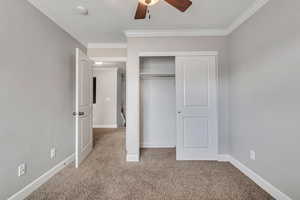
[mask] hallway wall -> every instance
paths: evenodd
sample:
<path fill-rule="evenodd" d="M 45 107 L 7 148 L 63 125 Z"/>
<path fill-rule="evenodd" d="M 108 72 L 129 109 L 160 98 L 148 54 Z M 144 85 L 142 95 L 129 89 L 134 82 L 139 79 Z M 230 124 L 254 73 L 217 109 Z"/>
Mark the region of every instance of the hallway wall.
<path fill-rule="evenodd" d="M 86 52 L 83 46 L 46 17 L 34 8 L 26 0 L 2 0 L 0 4 L 0 74 L 0 108 L 1 112 L 0 121 L 0 199 L 6 199 L 27 185 L 67 157 L 74 153 L 74 134 L 72 117 L 75 79 L 75 48 L 79 47 Z M 27 163 L 27 174 L 18 178 L 17 173 L 18 164 Z M 50 151 L 51 147 L 56 147 L 56 159 L 50 160 Z"/>

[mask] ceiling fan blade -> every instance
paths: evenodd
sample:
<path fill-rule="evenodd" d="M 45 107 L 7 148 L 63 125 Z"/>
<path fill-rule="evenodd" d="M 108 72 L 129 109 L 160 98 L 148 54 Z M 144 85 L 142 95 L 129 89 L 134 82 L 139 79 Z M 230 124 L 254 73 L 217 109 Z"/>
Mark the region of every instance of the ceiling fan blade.
<path fill-rule="evenodd" d="M 193 3 L 189 0 L 164 0 L 168 3 L 182 12 L 185 12 L 192 4 Z"/>
<path fill-rule="evenodd" d="M 147 11 L 147 6 L 139 2 L 137 8 L 135 16 L 135 19 L 145 19 Z"/>

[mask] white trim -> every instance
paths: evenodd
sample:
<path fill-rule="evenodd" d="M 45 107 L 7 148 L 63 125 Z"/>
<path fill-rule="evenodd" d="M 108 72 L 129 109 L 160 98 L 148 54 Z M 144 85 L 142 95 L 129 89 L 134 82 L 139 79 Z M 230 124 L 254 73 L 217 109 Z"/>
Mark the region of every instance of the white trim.
<path fill-rule="evenodd" d="M 110 125 L 93 125 L 93 128 L 118 128 L 118 125 L 117 124 L 114 124 Z"/>
<path fill-rule="evenodd" d="M 282 192 L 281 191 L 266 180 L 264 179 L 256 173 L 249 168 L 233 157 L 229 155 L 219 155 L 219 161 L 228 161 L 234 166 L 238 169 L 253 181 L 263 189 L 276 199 L 281 200 L 292 200 L 290 197 Z"/>
<path fill-rule="evenodd" d="M 226 154 L 219 154 L 218 157 L 218 161 L 221 162 L 230 162 L 230 155 Z"/>
<path fill-rule="evenodd" d="M 257 12 L 265 5 L 271 0 L 257 0 L 247 9 L 238 17 L 226 28 L 216 29 L 186 29 L 158 30 L 125 30 L 124 32 L 127 37 L 188 37 L 211 36 L 225 36 L 230 34 L 242 24 L 246 21 Z M 78 35 L 71 31 L 70 27 L 63 23 L 58 21 L 52 17 L 52 11 L 50 15 L 50 10 L 47 9 L 39 3 L 37 3 L 31 0 L 27 0 L 38 9 L 50 19 L 77 40 L 83 45 L 88 48 L 127 48 L 127 43 L 90 43 L 86 45 L 78 39 L 79 37 Z"/>
<path fill-rule="evenodd" d="M 93 70 L 104 70 L 102 71 L 107 70 L 118 71 L 118 67 L 107 67 L 103 66 L 102 68 L 102 66 L 94 65 L 93 68 Z"/>
<path fill-rule="evenodd" d="M 218 51 L 181 51 L 175 51 L 161 52 L 157 51 L 159 52 L 141 52 L 139 53 L 139 57 L 145 57 L 162 56 L 216 56 L 218 55 Z"/>
<path fill-rule="evenodd" d="M 74 161 L 75 155 L 73 154 L 62 161 L 51 169 L 38 178 L 13 195 L 7 199 L 10 200 L 23 200 L 39 187 L 46 182 L 57 173 L 63 169 L 63 168 L 69 164 Z"/>
<path fill-rule="evenodd" d="M 107 49 L 112 49 L 116 48 L 125 49 L 127 48 L 127 43 L 88 43 L 87 48 L 98 48 L 102 49 L 101 48 L 105 49 L 109 48 Z"/>
<path fill-rule="evenodd" d="M 90 57 L 90 59 L 96 62 L 96 61 L 109 62 L 127 62 L 127 57 Z"/>
<path fill-rule="evenodd" d="M 280 200 L 292 200 L 290 197 L 282 192 L 277 188 L 270 183 L 252 170 L 243 164 L 232 156 L 227 154 L 222 154 L 218 155 L 218 161 L 221 162 L 229 162 L 238 169 L 244 174 L 258 185 L 267 192 L 274 198 Z"/>
<path fill-rule="evenodd" d="M 189 29 L 181 30 L 183 29 L 178 29 L 176 30 L 128 30 L 124 31 L 125 35 L 129 38 L 134 37 L 189 37 L 208 36 L 224 36 L 228 34 L 226 30 L 220 29 Z"/>
<path fill-rule="evenodd" d="M 218 155 L 199 155 L 193 156 L 195 155 L 189 156 L 185 155 L 184 158 L 182 155 L 178 155 L 177 157 L 176 155 L 176 160 L 179 161 L 218 161 Z"/>
<path fill-rule="evenodd" d="M 159 145 L 145 144 L 141 144 L 141 148 L 176 148 L 176 146 L 174 145 Z"/>
<path fill-rule="evenodd" d="M 139 155 L 137 154 L 127 154 L 126 158 L 127 162 L 139 162 Z"/>
<path fill-rule="evenodd" d="M 236 19 L 233 21 L 227 29 L 228 34 L 232 33 L 232 32 L 245 22 L 257 12 L 265 5 L 271 0 L 256 0 L 251 6 Z"/>

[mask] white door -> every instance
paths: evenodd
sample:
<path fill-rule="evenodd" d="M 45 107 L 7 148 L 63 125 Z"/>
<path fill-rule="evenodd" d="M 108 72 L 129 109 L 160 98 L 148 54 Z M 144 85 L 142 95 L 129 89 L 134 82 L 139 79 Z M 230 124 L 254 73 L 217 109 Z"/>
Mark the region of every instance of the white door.
<path fill-rule="evenodd" d="M 217 75 L 216 56 L 191 56 L 189 57 L 176 57 L 176 82 L 177 132 L 177 140 L 176 153 L 177 160 L 217 160 L 218 142 L 217 107 Z"/>
<path fill-rule="evenodd" d="M 88 155 L 92 150 L 93 146 L 92 125 L 92 74 L 93 76 L 92 67 L 92 63 L 86 55 L 80 50 L 76 48 L 76 108 L 74 114 L 76 118 L 75 128 L 76 132 L 75 145 L 76 146 L 75 151 L 75 162 L 77 169 L 80 164 Z"/>

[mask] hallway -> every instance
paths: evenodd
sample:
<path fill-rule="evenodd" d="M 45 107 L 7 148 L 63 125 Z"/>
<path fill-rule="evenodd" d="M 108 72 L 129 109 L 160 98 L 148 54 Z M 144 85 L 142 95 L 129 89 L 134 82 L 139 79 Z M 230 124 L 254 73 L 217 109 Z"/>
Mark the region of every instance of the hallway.
<path fill-rule="evenodd" d="M 127 163 L 125 160 L 125 142 L 124 137 L 125 133 L 125 129 L 94 129 L 94 138 L 95 146 L 93 151 L 79 169 L 75 169 L 73 163 L 60 172 L 28 197 L 27 200 L 143 200 L 235 200 L 268 200 L 272 199 L 269 195 L 229 163 L 209 161 L 175 161 L 175 149 L 146 149 L 142 150 L 141 163 Z"/>

